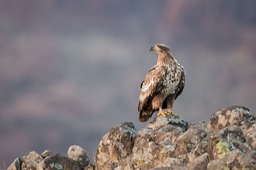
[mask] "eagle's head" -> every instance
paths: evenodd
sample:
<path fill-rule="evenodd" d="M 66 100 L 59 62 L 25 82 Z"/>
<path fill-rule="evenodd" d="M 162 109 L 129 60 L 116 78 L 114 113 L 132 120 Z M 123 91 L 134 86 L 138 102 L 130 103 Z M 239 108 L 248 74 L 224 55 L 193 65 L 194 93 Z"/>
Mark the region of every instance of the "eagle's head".
<path fill-rule="evenodd" d="M 157 44 L 155 45 L 150 48 L 150 52 L 153 51 L 157 52 L 158 53 L 164 53 L 162 52 L 170 53 L 170 49 L 167 45 L 163 44 Z"/>
<path fill-rule="evenodd" d="M 169 61 L 170 62 L 177 62 L 172 53 L 170 48 L 167 45 L 163 44 L 157 44 L 155 45 L 150 48 L 150 52 L 153 51 L 155 51 L 158 55 L 158 59 L 157 63 L 165 63 Z"/>

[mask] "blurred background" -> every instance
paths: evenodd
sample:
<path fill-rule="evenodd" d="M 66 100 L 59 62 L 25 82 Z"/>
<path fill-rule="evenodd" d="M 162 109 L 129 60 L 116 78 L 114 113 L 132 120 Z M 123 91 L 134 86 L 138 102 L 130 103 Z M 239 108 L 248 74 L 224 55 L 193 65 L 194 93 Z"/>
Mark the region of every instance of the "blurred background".
<path fill-rule="evenodd" d="M 133 122 L 138 130 L 148 123 L 139 123 L 137 108 L 141 82 L 151 66 L 156 63 L 156 53 L 149 53 L 150 46 L 160 42 L 170 46 L 177 60 L 185 67 L 187 74 L 185 90 L 174 104 L 174 112 L 179 114 L 181 118 L 190 122 L 203 121 L 208 121 L 212 114 L 219 109 L 231 105 L 245 105 L 255 114 L 256 106 L 256 1 L 252 0 L 217 0 L 213 1 L 195 0 L 164 0 L 160 1 L 136 0 L 123 1 L 117 0 L 80 0 L 74 1 L 64 0 L 58 1 L 46 0 L 42 1 L 26 0 L 0 0 L 0 166 L 8 166 L 15 158 L 33 150 L 41 154 L 46 148 L 58 153 L 65 154 L 69 146 L 74 144 L 79 145 L 87 150 L 92 160 L 98 144 L 104 134 L 111 128 L 128 121 Z"/>

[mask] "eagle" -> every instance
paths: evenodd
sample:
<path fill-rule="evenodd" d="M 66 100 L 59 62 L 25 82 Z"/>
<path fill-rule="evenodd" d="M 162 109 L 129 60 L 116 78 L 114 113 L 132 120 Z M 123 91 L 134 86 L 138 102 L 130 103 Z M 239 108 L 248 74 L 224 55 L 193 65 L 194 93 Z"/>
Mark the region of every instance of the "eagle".
<path fill-rule="evenodd" d="M 178 115 L 172 113 L 173 104 L 175 100 L 182 92 L 184 88 L 185 82 L 185 71 L 183 66 L 177 62 L 171 50 L 167 45 L 163 44 L 156 44 L 150 48 L 150 52 L 153 51 L 158 54 L 157 63 L 149 71 L 141 84 L 141 91 L 140 91 L 138 108 L 139 114 L 139 119 L 142 123 L 146 121 L 152 116 L 153 112 L 158 111 L 157 116 L 173 116 L 178 117 Z M 167 112 L 164 112 L 163 109 L 167 109 Z"/>

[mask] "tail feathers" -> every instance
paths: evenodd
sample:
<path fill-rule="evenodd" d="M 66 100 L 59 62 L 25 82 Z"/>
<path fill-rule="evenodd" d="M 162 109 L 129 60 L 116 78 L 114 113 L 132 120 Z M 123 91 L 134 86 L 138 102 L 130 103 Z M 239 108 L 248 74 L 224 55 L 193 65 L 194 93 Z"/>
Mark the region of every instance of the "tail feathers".
<path fill-rule="evenodd" d="M 144 102 L 139 102 L 138 108 L 139 114 L 140 112 L 139 119 L 142 123 L 143 122 L 147 121 L 152 115 L 154 111 L 151 106 L 152 105 L 146 104 L 142 103 Z"/>
<path fill-rule="evenodd" d="M 147 121 L 152 115 L 153 114 L 153 110 L 143 110 L 140 112 L 139 119 L 142 123 L 143 122 Z"/>

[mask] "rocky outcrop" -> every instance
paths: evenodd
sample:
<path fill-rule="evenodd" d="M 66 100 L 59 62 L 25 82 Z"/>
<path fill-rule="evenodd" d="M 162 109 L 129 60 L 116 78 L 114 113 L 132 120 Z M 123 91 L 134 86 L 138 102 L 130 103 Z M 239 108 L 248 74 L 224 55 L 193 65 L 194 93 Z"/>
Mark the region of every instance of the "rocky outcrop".
<path fill-rule="evenodd" d="M 128 122 L 130 123 L 124 123 L 119 126 L 115 128 L 112 128 L 108 133 L 104 135 L 102 140 L 100 141 L 95 158 L 95 165 L 96 169 L 102 169 L 103 166 L 104 168 L 105 169 L 114 169 L 118 167 L 121 163 L 123 161 L 132 154 L 134 143 L 135 138 L 136 134 L 136 130 L 133 124 L 134 123 Z M 124 163 L 124 167 L 126 163 Z"/>
<path fill-rule="evenodd" d="M 182 169 L 196 170 L 238 169 L 256 169 L 256 118 L 247 108 L 239 106 L 233 106 L 217 111 L 213 115 L 208 123 L 203 122 L 193 123 L 189 123 L 181 119 L 174 117 L 157 117 L 144 128 L 137 131 L 133 124 L 129 121 L 111 129 L 107 134 L 105 134 L 99 144 L 95 158 L 94 165 L 89 164 L 89 159 L 86 153 L 81 147 L 75 146 L 69 147 L 68 156 L 57 155 L 47 151 L 40 155 L 33 151 L 21 158 L 17 158 L 8 169 L 56 169 L 98 169 L 96 170 L 107 169 L 125 170 L 134 169 Z"/>
<path fill-rule="evenodd" d="M 9 166 L 7 170 L 60 170 L 85 170 L 94 169 L 92 165 L 89 165 L 90 161 L 86 152 L 83 148 L 82 148 L 78 146 L 74 145 L 70 147 L 68 151 L 67 156 L 65 155 L 56 154 L 48 150 L 45 151 L 40 155 L 34 151 L 28 153 L 21 158 L 16 158 L 13 163 Z"/>
<path fill-rule="evenodd" d="M 256 152 L 255 148 L 256 136 L 256 120 L 255 116 L 251 114 L 247 108 L 239 106 L 234 106 L 216 111 L 208 123 L 203 122 L 193 123 L 189 123 L 181 119 L 174 117 L 157 117 L 144 128 L 137 132 L 132 123 L 125 123 L 117 127 L 110 130 L 102 139 L 99 145 L 95 159 L 95 166 L 99 169 L 178 169 L 203 170 L 207 169 L 211 170 L 224 169 L 256 169 Z"/>

